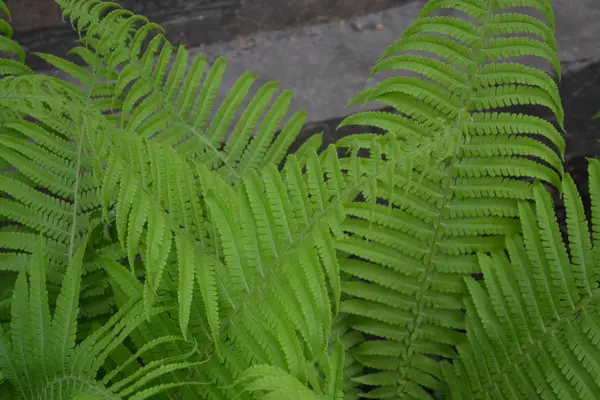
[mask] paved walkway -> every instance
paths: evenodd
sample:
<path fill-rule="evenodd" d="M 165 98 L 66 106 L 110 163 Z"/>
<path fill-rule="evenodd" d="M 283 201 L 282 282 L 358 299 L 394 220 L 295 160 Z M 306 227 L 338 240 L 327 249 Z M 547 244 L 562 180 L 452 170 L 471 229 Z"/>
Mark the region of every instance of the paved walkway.
<path fill-rule="evenodd" d="M 370 68 L 388 45 L 400 37 L 406 26 L 413 21 L 426 1 L 416 0 L 405 5 L 382 12 L 357 18 L 277 32 L 267 33 L 229 42 L 213 44 L 192 49 L 193 53 L 203 53 L 209 60 L 221 54 L 230 59 L 229 73 L 226 77 L 224 88 L 230 87 L 238 76 L 246 70 L 253 70 L 262 81 L 277 80 L 282 82 L 282 87 L 296 91 L 293 109 L 305 109 L 308 113 L 310 123 L 339 117 L 356 111 L 359 107 L 345 107 L 346 103 L 357 93 L 375 83 L 379 77 L 368 81 Z M 600 59 L 600 0 L 554 1 L 557 24 L 557 40 L 564 74 L 577 70 Z"/>
<path fill-rule="evenodd" d="M 347 102 L 359 92 L 385 77 L 376 75 L 374 79 L 368 79 L 371 67 L 388 46 L 400 37 L 403 31 L 416 17 L 426 0 L 415 0 L 399 7 L 361 17 L 251 36 L 232 41 L 212 44 L 190 49 L 193 54 L 201 53 L 210 60 L 222 55 L 231 60 L 218 97 L 222 98 L 240 75 L 248 70 L 255 72 L 261 82 L 276 80 L 281 82 L 281 88 L 295 90 L 295 96 L 290 110 L 302 109 L 308 112 L 308 128 L 322 125 L 323 120 L 330 124 L 336 119 L 362 109 L 358 106 L 346 107 Z M 557 39 L 564 78 L 560 88 L 567 119 L 567 139 L 576 146 L 571 148 L 573 154 L 588 155 L 592 152 L 600 154 L 600 146 L 596 141 L 600 133 L 600 123 L 589 123 L 593 110 L 600 109 L 600 66 L 600 42 L 600 0 L 561 0 L 554 2 L 557 28 Z M 535 63 L 544 68 L 545 63 Z M 203 29 L 200 21 L 197 29 Z"/>

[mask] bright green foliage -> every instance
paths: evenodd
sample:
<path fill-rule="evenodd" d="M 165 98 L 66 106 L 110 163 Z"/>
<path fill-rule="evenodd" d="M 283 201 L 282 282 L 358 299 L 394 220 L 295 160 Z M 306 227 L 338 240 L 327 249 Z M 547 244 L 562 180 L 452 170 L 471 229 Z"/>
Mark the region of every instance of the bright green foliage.
<path fill-rule="evenodd" d="M 107 2 L 89 1 L 58 2 L 81 34 L 83 45 L 72 50 L 91 67 L 87 69 L 50 55 L 41 56 L 70 74 L 79 85 L 67 87 L 68 94 L 45 97 L 37 107 L 29 103 L 26 93 L 41 94 L 39 87 L 24 85 L 23 81 L 7 81 L 3 92 L 18 90 L 24 96 L 17 100 L 11 98 L 6 110 L 21 111 L 15 115 L 6 113 L 3 130 L 7 133 L 0 138 L 2 149 L 0 166 L 17 170 L 2 176 L 2 192 L 11 198 L 1 198 L 0 217 L 21 223 L 3 230 L 3 247 L 12 251 L 1 254 L 0 269 L 18 271 L 26 261 L 26 253 L 31 252 L 30 237 L 43 232 L 48 238 L 49 280 L 58 281 L 81 235 L 96 229 L 104 195 L 103 217 L 108 218 L 107 189 L 101 189 L 101 182 L 119 177 L 106 174 L 115 172 L 116 165 L 104 172 L 105 156 L 112 147 L 107 131 L 117 136 L 133 132 L 139 137 L 155 137 L 155 144 L 179 143 L 177 151 L 193 164 L 205 161 L 211 168 L 220 170 L 229 180 L 252 168 L 281 162 L 306 117 L 302 112 L 294 114 L 280 133 L 274 136 L 287 109 L 291 93 L 284 92 L 266 114 L 254 137 L 249 137 L 274 93 L 275 86 L 271 83 L 258 91 L 223 150 L 218 147 L 254 79 L 248 74 L 244 75 L 212 119 L 211 124 L 207 125 L 225 64 L 224 60 L 217 60 L 203 81 L 205 60 L 198 58 L 184 80 L 187 50 L 181 48 L 165 83 L 171 48 L 162 35 L 155 36 L 148 49 L 142 52 L 141 44 L 157 27 Z M 91 316 L 112 312 L 106 285 L 97 275 L 89 277 L 98 284 L 89 288 L 91 305 L 84 307 L 84 314 Z M 128 238 L 133 244 L 126 249 L 131 262 L 140 249 L 136 248 L 144 218 L 140 213 L 147 211 L 147 204 L 142 202 L 137 210 L 137 222 L 129 227 Z M 122 257 L 105 235 L 97 234 L 92 238 L 117 258 Z M 86 110 L 71 110 L 68 102 L 59 104 L 62 99 L 78 95 Z M 37 81 L 53 93 L 62 82 L 35 77 Z M 90 272 L 102 267 L 90 259 L 86 271 Z M 159 49 L 163 54 L 155 67 L 152 60 Z M 126 152 L 123 157 L 112 155 L 129 167 Z M 118 229 L 120 242 L 126 245 L 123 229 Z M 127 221 L 118 213 L 118 228 Z M 178 213 L 174 224 L 189 216 Z M 178 179 L 177 171 L 173 169 L 168 178 Z M 168 182 L 160 189 L 168 197 Z M 154 237 L 151 246 L 162 241 L 162 237 Z M 94 117 L 86 122 L 86 114 L 93 111 Z M 197 189 L 192 182 L 188 196 Z M 154 269 L 160 278 L 160 263 Z M 91 143 L 90 134 L 100 141 Z M 38 185 L 46 189 L 42 193 L 36 189 Z M 24 101 L 23 107 L 17 107 L 17 101 Z M 186 132 L 196 132 L 193 139 Z M 206 128 L 211 134 L 200 134 Z M 172 245 L 167 240 L 163 247 Z"/>
<path fill-rule="evenodd" d="M 511 393 L 505 384 L 531 382 L 533 391 L 546 384 L 533 369 L 524 371 L 515 346 L 554 350 L 554 337 L 542 336 L 535 345 L 524 343 L 541 332 L 573 330 L 573 351 L 542 371 L 559 399 L 593 389 L 595 358 L 580 358 L 579 345 L 593 357 L 598 348 L 593 339 L 582 341 L 587 325 L 568 324 L 595 305 L 594 243 L 585 241 L 584 215 L 569 179 L 562 183 L 564 143 L 559 131 L 545 120 L 496 108 L 524 104 L 544 105 L 555 113 L 562 127 L 562 109 L 555 82 L 546 73 L 508 60 L 517 55 L 545 57 L 560 75 L 554 36 L 554 14 L 549 0 L 431 0 L 398 42 L 392 44 L 373 70 L 417 73 L 386 80 L 354 101 L 377 101 L 397 108 L 397 113 L 365 112 L 350 117 L 342 124 L 374 126 L 387 133 L 349 136 L 319 153 L 321 134 L 308 139 L 295 154 L 287 154 L 306 117 L 300 111 L 285 119 L 292 94 L 271 81 L 250 94 L 255 76 L 243 73 L 220 106 L 214 105 L 227 60 L 190 59 L 185 47 L 174 48 L 164 37 L 160 27 L 111 3 L 97 0 L 56 0 L 82 42 L 73 51 L 86 65 L 80 66 L 51 55 L 37 55 L 68 74 L 73 83 L 35 74 L 24 63 L 24 50 L 11 40 L 12 27 L 0 20 L 0 247 L 1 394 L 10 398 L 140 399 L 149 397 L 179 399 L 286 399 L 427 398 L 445 393 L 453 398 L 535 398 L 534 392 Z M 535 179 L 563 190 L 570 210 L 570 260 L 549 217 L 552 205 Z M 526 238 L 519 278 L 509 275 L 521 235 Z M 512 284 L 548 278 L 539 296 Z M 444 7 L 462 11 L 467 19 L 431 15 Z M 536 17 L 503 11 L 521 6 L 535 8 Z M 536 232 L 531 202 L 536 201 L 541 230 Z M 484 286 L 468 276 L 484 271 Z M 568 363 L 564 379 L 555 371 Z M 521 380 L 497 372 L 521 373 Z M 510 259 L 502 254 L 508 242 Z M 455 368 L 439 358 L 452 359 Z M 592 179 L 598 183 L 597 164 Z"/>
<path fill-rule="evenodd" d="M 108 379 L 120 371 L 115 370 L 102 381 L 96 378 L 98 371 L 112 351 L 134 330 L 143 322 L 142 305 L 141 299 L 132 300 L 109 320 L 79 343 L 75 341 L 79 308 L 80 277 L 85 246 L 81 246 L 74 255 L 65 273 L 53 315 L 51 315 L 45 279 L 44 243 L 39 239 L 27 272 L 20 272 L 13 291 L 12 316 L 9 332 L 0 332 L 0 365 L 6 380 L 2 387 L 1 398 L 52 399 L 77 398 L 96 399 L 118 399 L 122 398 L 145 399 L 168 388 L 152 385 L 152 380 L 172 370 L 188 368 L 193 364 L 187 362 L 171 363 L 165 362 L 160 365 L 148 364 L 140 370 L 139 376 L 144 378 L 137 381 L 131 377 L 120 381 Z M 149 310 L 152 316 L 170 308 L 166 304 Z M 147 383 L 151 385 L 140 390 Z M 157 343 L 149 343 L 148 348 Z"/>
<path fill-rule="evenodd" d="M 589 168 L 590 178 L 589 190 L 592 199 L 590 227 L 573 179 L 567 175 L 563 183 L 568 243 L 567 247 L 563 242 L 551 199 L 541 185 L 535 187 L 535 205 L 520 203 L 520 215 L 523 233 L 506 237 L 507 254 L 497 252 L 480 256 L 479 261 L 485 277 L 483 283 L 467 280 L 470 296 L 466 301 L 468 342 L 459 346 L 455 368 L 447 366 L 445 370 L 453 398 L 466 399 L 493 398 L 596 399 L 600 390 L 600 350 L 599 346 L 600 320 L 598 309 L 600 266 L 600 162 L 592 160 Z"/>
<path fill-rule="evenodd" d="M 207 220 L 214 231 L 212 252 L 204 255 L 198 251 L 198 244 L 189 239 L 189 234 L 167 227 L 164 231 L 167 236 L 174 232 L 175 251 L 179 262 L 178 278 L 174 283 L 173 292 L 177 292 L 180 304 L 179 319 L 181 328 L 198 342 L 198 353 L 208 358 L 206 364 L 195 370 L 195 379 L 210 383 L 198 389 L 217 398 L 231 398 L 233 378 L 255 363 L 266 363 L 292 374 L 305 385 L 309 382 L 317 392 L 325 389 L 320 387 L 315 362 L 329 364 L 327 355 L 335 298 L 331 299 L 328 288 L 339 294 L 339 279 L 330 229 L 336 232 L 344 215 L 339 202 L 343 183 L 333 177 L 325 184 L 321 175 L 328 170 L 328 164 L 322 165 L 313 150 L 306 165 L 306 181 L 295 158 L 290 158 L 282 175 L 273 165 L 260 174 L 254 172 L 244 176 L 235 188 L 230 188 L 219 175 L 208 170 L 204 164 L 199 164 L 196 170 Z M 194 279 L 200 284 L 202 311 L 190 314 L 190 307 L 199 303 L 193 295 Z M 148 264 L 146 290 L 152 290 L 154 270 L 159 260 Z M 157 223 L 149 219 L 147 244 L 152 234 L 159 235 L 152 225 Z M 159 242 L 147 248 L 159 254 Z M 223 364 L 220 356 L 230 361 Z M 131 188 L 130 183 L 120 190 Z"/>
<path fill-rule="evenodd" d="M 210 68 L 202 57 L 196 57 L 190 65 L 188 50 L 181 46 L 175 49 L 160 32 L 160 27 L 109 2 L 83 0 L 58 0 L 64 14 L 82 36 L 82 46 L 72 50 L 90 66 L 90 71 L 53 56 L 42 56 L 49 62 L 68 73 L 88 90 L 98 109 L 118 111 L 114 118 L 117 126 L 140 137 L 154 138 L 157 143 L 173 145 L 185 159 L 205 163 L 212 169 L 219 169 L 230 180 L 239 178 L 243 172 L 281 161 L 304 123 L 306 116 L 304 112 L 297 112 L 290 117 L 286 125 L 276 134 L 290 104 L 292 93 L 286 90 L 276 97 L 278 82 L 269 82 L 259 88 L 250 99 L 248 95 L 257 77 L 250 72 L 243 74 L 230 90 L 229 94 L 213 115 L 214 102 L 227 64 L 226 59 L 218 58 Z M 235 126 L 231 126 L 234 118 L 241 110 L 241 117 Z M 250 101 L 246 107 L 242 108 L 244 101 Z"/>
<path fill-rule="evenodd" d="M 396 71 L 403 75 L 383 80 L 379 85 L 358 95 L 352 102 L 376 101 L 395 108 L 398 112 L 365 112 L 348 117 L 341 125 L 361 125 L 378 127 L 401 141 L 452 136 L 457 143 L 442 161 L 430 161 L 425 169 L 415 169 L 418 179 L 399 170 L 362 189 L 363 199 L 344 206 L 349 217 L 342 228 L 350 235 L 335 246 L 347 256 L 341 256 L 340 268 L 346 274 L 341 290 L 348 295 L 340 310 L 358 316 L 352 328 L 379 338 L 362 343 L 352 352 L 371 372 L 354 380 L 373 387 L 368 393 L 368 398 L 430 398 L 423 387 L 441 391 L 444 387 L 439 365 L 430 356 L 455 358 L 454 346 L 464 340 L 460 331 L 465 329 L 462 297 L 466 291 L 462 278 L 481 271 L 475 254 L 504 248 L 504 235 L 518 232 L 518 201 L 534 198 L 531 181 L 523 179 L 533 177 L 560 188 L 565 141 L 553 125 L 539 118 L 497 108 L 531 104 L 545 106 L 553 112 L 562 126 L 563 112 L 557 87 L 551 77 L 542 71 L 515 62 L 511 57 L 525 55 L 543 57 L 560 73 L 553 28 L 554 15 L 549 1 L 522 2 L 546 20 L 513 13 L 515 2 L 499 0 L 461 0 L 457 1 L 428 1 L 415 22 L 406 28 L 401 39 L 390 46 L 374 67 L 373 72 Z M 459 10 L 466 18 L 434 16 L 436 12 L 444 9 Z"/>
<path fill-rule="evenodd" d="M 88 106 L 78 107 L 78 102 L 70 100 L 71 94 L 70 90 L 57 81 L 40 75 L 28 75 L 19 77 L 6 77 L 0 81 L 0 89 L 3 95 L 0 99 L 0 107 L 3 111 L 2 132 L 0 139 L 2 151 L 0 158 L 8 165 L 1 176 L 0 220 L 4 222 L 0 234 L 3 252 L 0 256 L 0 270 L 18 272 L 23 271 L 28 263 L 28 255 L 32 253 L 39 234 L 43 234 L 47 242 L 44 250 L 48 268 L 48 279 L 52 283 L 51 292 L 56 293 L 64 271 L 85 235 L 91 234 L 94 245 L 103 246 L 103 240 L 98 231 L 100 223 L 100 202 L 97 178 L 93 173 L 92 164 L 86 155 L 95 125 L 82 113 Z M 82 287 L 85 306 L 81 314 L 90 317 L 108 312 L 111 307 L 106 290 L 106 281 L 93 272 L 98 269 L 93 260 L 85 258 L 84 263 L 85 278 Z"/>
<path fill-rule="evenodd" d="M 160 110 L 135 89 L 137 84 L 153 86 L 153 95 L 166 95 L 156 104 L 167 105 L 173 102 L 173 90 L 180 85 L 185 101 L 172 106 L 207 115 L 211 100 L 188 105 L 196 92 L 184 93 L 190 87 L 180 81 L 160 88 L 147 71 L 151 56 L 137 57 L 135 50 L 150 28 L 135 29 L 135 36 L 128 35 L 130 25 L 143 20 L 115 8 L 100 20 L 98 16 L 113 5 L 91 1 L 61 4 L 81 31 L 83 43 L 96 48 L 96 53 L 82 46 L 75 50 L 92 67 L 90 71 L 50 56 L 43 56 L 78 79 L 79 87 L 41 75 L 4 77 L 0 105 L 10 111 L 3 123 L 2 158 L 13 168 L 6 176 L 2 214 L 11 223 L 3 228 L 4 270 L 18 273 L 27 268 L 34 238 L 41 233 L 46 237 L 49 291 L 55 291 L 83 237 L 92 237 L 83 261 L 81 330 L 78 338 L 84 340 L 115 311 L 141 295 L 147 319 L 108 359 L 103 369 L 117 368 L 155 340 L 159 331 L 166 337 L 184 336 L 196 342 L 195 351 L 184 345 L 161 343 L 144 358 L 144 364 L 160 365 L 184 355 L 199 366 L 170 371 L 159 381 L 190 399 L 202 394 L 216 398 L 229 398 L 242 389 L 235 383 L 238 375 L 257 362 L 269 364 L 276 380 L 290 375 L 320 396 L 342 396 L 344 362 L 341 345 L 331 335 L 341 292 L 333 237 L 340 237 L 345 203 L 367 184 L 402 164 L 418 166 L 423 156 L 440 154 L 448 147 L 443 140 L 401 144 L 374 137 L 387 158 L 376 152 L 366 159 L 351 151 L 343 167 L 333 146 L 319 158 L 312 145 L 303 146 L 297 157 L 289 156 L 281 173 L 273 164 L 280 162 L 301 120 L 295 116 L 275 139 L 271 140 L 283 107 L 277 105 L 275 114 L 268 112 L 264 132 L 249 137 L 247 129 L 262 111 L 265 102 L 249 103 L 253 111 L 242 116 L 243 130 L 235 130 L 218 154 L 205 145 L 212 131 L 186 143 L 198 150 L 188 154 L 160 138 L 180 132 L 183 125 L 195 131 L 204 124 L 181 119 L 150 133 L 137 135 L 143 130 L 138 123 L 151 121 Z M 167 316 L 152 316 L 153 304 L 165 294 L 180 305 Z M 130 376 L 138 376 L 144 369 L 138 362 L 126 364 Z M 211 98 L 216 78 L 207 78 L 209 85 L 196 89 Z M 242 378 L 248 389 L 242 397 L 256 390 L 275 390 L 267 386 L 254 386 Z M 243 98 L 236 88 L 224 105 Z M 224 157 L 235 161 L 231 164 L 212 162 Z M 152 42 L 168 46 L 159 35 Z M 136 275 L 144 275 L 145 284 L 137 283 Z M 231 118 L 229 106 L 221 118 Z M 367 171 L 360 170 L 365 162 L 371 165 Z M 342 329 L 342 343 L 349 343 Z M 135 82 L 127 91 L 125 82 Z M 211 71 L 218 71 L 218 60 Z"/>

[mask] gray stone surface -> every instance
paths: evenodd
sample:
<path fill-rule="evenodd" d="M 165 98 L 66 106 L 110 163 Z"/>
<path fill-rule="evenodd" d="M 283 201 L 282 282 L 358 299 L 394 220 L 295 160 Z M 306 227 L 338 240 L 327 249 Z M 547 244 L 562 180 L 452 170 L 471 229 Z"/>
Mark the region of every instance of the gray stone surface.
<path fill-rule="evenodd" d="M 400 37 L 405 27 L 413 21 L 426 1 L 416 0 L 402 6 L 356 18 L 244 37 L 235 40 L 190 48 L 192 54 L 202 54 L 210 60 L 222 55 L 231 60 L 220 93 L 221 99 L 241 74 L 249 69 L 259 76 L 259 83 L 274 80 L 281 81 L 281 89 L 292 89 L 296 92 L 291 110 L 303 109 L 308 112 L 309 131 L 314 131 L 326 121 L 335 120 L 356 111 L 366 109 L 358 106 L 346 107 L 347 102 L 360 91 L 373 85 L 386 76 L 378 75 L 369 79 L 370 68 L 390 43 Z M 562 61 L 563 76 L 576 76 L 576 79 L 567 79 L 560 87 L 562 96 L 570 101 L 564 105 L 567 115 L 567 136 L 572 142 L 580 144 L 581 150 L 576 153 L 583 154 L 585 149 L 597 148 L 597 134 L 582 133 L 580 127 L 588 123 L 591 110 L 595 106 L 590 98 L 593 89 L 600 86 L 600 68 L 595 72 L 595 62 L 600 61 L 600 1 L 596 0 L 555 1 L 559 54 Z M 581 103 L 575 109 L 570 105 L 582 99 L 586 99 L 587 110 L 582 112 Z M 538 60 L 528 60 L 541 67 L 549 70 L 548 66 Z M 580 123 L 569 117 L 570 113 L 586 120 Z M 597 97 L 598 108 L 600 110 L 600 97 Z M 570 125 L 575 127 L 573 131 L 568 130 Z M 378 108 L 376 104 L 370 107 Z"/>
<path fill-rule="evenodd" d="M 369 79 L 370 68 L 390 43 L 399 38 L 406 26 L 413 21 L 426 1 L 417 0 L 405 5 L 362 17 L 276 32 L 255 35 L 239 40 L 192 48 L 192 53 L 201 54 L 210 59 L 220 55 L 230 59 L 229 70 L 223 88 L 228 88 L 243 71 L 252 70 L 259 76 L 261 81 L 277 80 L 282 82 L 282 87 L 296 91 L 293 108 L 307 110 L 310 121 L 319 121 L 339 117 L 364 108 L 355 106 L 346 108 L 346 103 L 360 91 L 374 84 L 385 76 L 376 75 L 373 79 Z M 563 63 L 563 73 L 569 73 L 600 59 L 600 4 L 598 0 L 555 1 L 559 55 Z M 538 66 L 549 69 L 545 64 L 533 61 Z"/>
<path fill-rule="evenodd" d="M 398 39 L 406 26 L 414 20 L 422 5 L 418 0 L 403 6 L 362 17 L 299 28 L 256 35 L 238 40 L 193 48 L 191 53 L 202 54 L 210 60 L 222 55 L 230 60 L 227 76 L 224 81 L 223 89 L 230 87 L 238 76 L 246 70 L 250 70 L 257 74 L 261 81 L 276 80 L 281 82 L 283 88 L 294 90 L 296 94 L 292 104 L 293 108 L 307 110 L 311 122 L 337 117 L 359 109 L 359 107 L 345 107 L 346 103 L 356 94 L 374 83 L 375 79 L 369 79 L 369 71 L 374 63 L 389 44 Z"/>
<path fill-rule="evenodd" d="M 143 15 L 163 26 L 167 37 L 173 44 L 184 44 L 190 46 L 212 43 L 219 40 L 230 40 L 241 35 L 246 35 L 337 19 L 363 15 L 407 3 L 412 0 L 115 0 L 124 8 Z M 30 51 L 51 52 L 64 58 L 77 37 L 68 24 L 63 24 L 59 7 L 54 0 L 5 0 L 14 15 L 12 21 L 17 40 Z M 29 64 L 35 68 L 45 68 L 38 58 L 30 57 Z"/>

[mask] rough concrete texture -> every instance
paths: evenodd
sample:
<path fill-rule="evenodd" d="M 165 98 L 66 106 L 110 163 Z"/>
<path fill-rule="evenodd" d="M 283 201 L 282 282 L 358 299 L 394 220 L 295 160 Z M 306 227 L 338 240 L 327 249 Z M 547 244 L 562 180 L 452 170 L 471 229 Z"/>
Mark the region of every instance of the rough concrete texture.
<path fill-rule="evenodd" d="M 244 71 L 251 70 L 258 76 L 261 83 L 271 80 L 276 80 L 282 83 L 281 88 L 292 89 L 295 93 L 292 109 L 302 109 L 308 112 L 309 121 L 319 121 L 337 117 L 360 109 L 360 107 L 346 107 L 346 103 L 357 93 L 373 84 L 377 80 L 369 78 L 369 72 L 374 63 L 389 44 L 398 39 L 406 26 L 414 20 L 423 5 L 423 1 L 415 1 L 408 4 L 382 12 L 361 17 L 305 27 L 256 35 L 239 40 L 202 46 L 190 50 L 196 54 L 202 54 L 210 60 L 220 56 L 230 59 L 228 70 L 222 87 L 225 92 Z"/>
<path fill-rule="evenodd" d="M 346 115 L 363 108 L 356 106 L 346 108 L 346 103 L 356 94 L 385 77 L 377 75 L 369 80 L 370 69 L 378 58 L 391 43 L 399 38 L 404 30 L 415 19 L 426 0 L 417 0 L 405 5 L 362 17 L 276 32 L 262 34 L 224 43 L 217 43 L 192 49 L 192 53 L 202 54 L 210 60 L 220 55 L 230 59 L 229 70 L 223 85 L 224 91 L 234 83 L 236 77 L 249 69 L 257 74 L 260 82 L 275 80 L 282 82 L 282 88 L 293 89 L 296 93 L 292 109 L 305 109 L 308 113 L 310 121 L 321 121 Z M 600 23 L 600 1 L 596 0 L 555 1 L 558 48 L 563 65 L 563 75 L 600 59 Z M 547 65 L 534 62 L 539 66 L 549 69 Z"/>
<path fill-rule="evenodd" d="M 400 37 L 403 31 L 416 17 L 426 0 L 416 0 L 401 6 L 361 17 L 245 37 L 238 40 L 211 44 L 190 49 L 192 54 L 202 54 L 211 61 L 220 55 L 231 60 L 221 88 L 221 99 L 242 73 L 251 69 L 258 77 L 258 83 L 276 80 L 281 82 L 281 88 L 294 90 L 296 94 L 291 107 L 291 111 L 302 109 L 308 112 L 308 130 L 316 132 L 329 123 L 353 112 L 367 108 L 358 106 L 346 107 L 347 102 L 358 93 L 386 77 L 380 74 L 369 80 L 369 72 L 374 63 L 389 45 Z M 572 76 L 577 78 L 563 80 L 560 89 L 564 100 L 567 117 L 567 135 L 585 135 L 580 131 L 569 133 L 570 113 L 576 113 L 588 123 L 594 104 L 592 93 L 599 93 L 596 102 L 600 110 L 600 68 L 594 67 L 600 59 L 600 1 L 596 0 L 571 0 L 567 1 L 555 1 L 555 7 L 559 55 L 562 61 L 563 77 Z M 597 147 L 597 136 L 587 132 L 586 139 L 570 140 L 585 146 Z M 588 98 L 585 117 L 580 106 L 575 109 L 570 105 L 573 100 Z M 539 60 L 528 60 L 540 67 L 550 70 L 549 66 Z M 574 151 L 580 154 L 585 153 L 583 146 L 581 151 Z M 370 108 L 380 108 L 376 103 Z M 574 74 L 585 69 L 583 74 Z M 597 86 L 599 90 L 591 92 Z"/>
<path fill-rule="evenodd" d="M 117 0 L 116 2 L 126 9 L 145 16 L 164 27 L 167 38 L 174 44 L 182 44 L 192 46 L 233 39 L 240 36 L 316 23 L 368 14 L 410 2 L 412 0 Z M 77 38 L 69 25 L 62 22 L 60 7 L 54 0 L 6 0 L 13 16 L 12 25 L 15 30 L 15 38 L 30 52 L 45 51 L 63 57 L 68 57 L 67 53 Z M 34 69 L 44 68 L 44 64 L 39 58 L 29 57 L 28 62 Z"/>

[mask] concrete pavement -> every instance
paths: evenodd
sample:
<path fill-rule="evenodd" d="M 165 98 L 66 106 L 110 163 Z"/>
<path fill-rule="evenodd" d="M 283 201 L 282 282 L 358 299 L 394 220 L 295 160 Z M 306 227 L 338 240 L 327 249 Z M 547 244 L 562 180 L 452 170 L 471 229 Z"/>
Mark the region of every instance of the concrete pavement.
<path fill-rule="evenodd" d="M 209 61 L 221 56 L 231 59 L 217 101 L 221 100 L 242 73 L 251 69 L 259 78 L 257 85 L 274 79 L 281 82 L 280 89 L 290 89 L 296 92 L 289 111 L 301 109 L 308 112 L 307 127 L 301 136 L 323 129 L 335 137 L 341 135 L 332 131 L 332 124 L 344 116 L 367 108 L 359 106 L 346 107 L 347 102 L 359 92 L 375 84 L 386 76 L 378 74 L 372 79 L 368 78 L 371 67 L 388 46 L 400 37 L 403 31 L 416 17 L 427 0 L 415 0 L 398 7 L 360 17 L 242 37 L 234 40 L 195 47 L 190 49 L 191 54 L 203 54 Z M 597 140 L 600 132 L 600 122 L 589 123 L 589 119 L 595 110 L 600 109 L 600 66 L 600 42 L 600 0 L 570 0 L 554 2 L 556 16 L 557 40 L 564 77 L 573 77 L 564 81 L 560 86 L 566 113 L 567 140 L 575 145 L 570 147 L 573 154 L 585 155 L 600 154 L 600 147 Z M 536 66 L 548 68 L 546 64 L 533 59 Z M 203 29 L 200 21 L 197 29 Z M 375 103 L 371 108 L 379 108 Z M 53 74 L 57 71 L 46 71 Z"/>
<path fill-rule="evenodd" d="M 260 81 L 277 80 L 283 83 L 280 87 L 296 91 L 291 109 L 302 109 L 308 111 L 309 123 L 343 116 L 361 109 L 360 107 L 345 107 L 346 103 L 357 93 L 383 79 L 378 75 L 368 80 L 369 72 L 374 63 L 389 45 L 400 37 L 407 25 L 413 22 L 426 0 L 416 0 L 405 5 L 362 17 L 252 36 L 233 41 L 192 48 L 191 53 L 202 53 L 210 60 L 220 55 L 230 59 L 229 70 L 222 87 L 225 92 L 240 74 L 247 70 L 253 71 L 260 77 Z M 600 59 L 600 1 L 596 0 L 555 1 L 558 46 L 564 74 L 580 69 Z"/>

